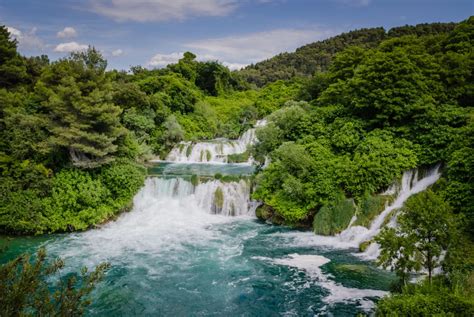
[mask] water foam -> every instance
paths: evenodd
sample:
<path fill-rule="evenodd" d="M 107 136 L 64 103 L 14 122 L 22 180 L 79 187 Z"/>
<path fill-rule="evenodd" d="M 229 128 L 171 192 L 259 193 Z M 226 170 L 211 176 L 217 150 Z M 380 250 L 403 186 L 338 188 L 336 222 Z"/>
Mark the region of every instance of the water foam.
<path fill-rule="evenodd" d="M 374 303 L 370 298 L 379 298 L 385 296 L 388 292 L 379 290 L 350 288 L 345 286 L 330 279 L 328 275 L 324 274 L 321 268 L 324 265 L 330 262 L 330 259 L 319 255 L 303 255 L 295 253 L 296 254 L 290 254 L 285 258 L 278 258 L 274 259 L 265 257 L 253 257 L 256 259 L 265 261 L 279 265 L 294 267 L 307 273 L 312 278 L 318 281 L 318 285 L 319 285 L 329 291 L 329 294 L 323 297 L 323 302 L 330 305 L 336 303 L 355 303 L 361 308 L 368 311 L 374 307 Z"/>

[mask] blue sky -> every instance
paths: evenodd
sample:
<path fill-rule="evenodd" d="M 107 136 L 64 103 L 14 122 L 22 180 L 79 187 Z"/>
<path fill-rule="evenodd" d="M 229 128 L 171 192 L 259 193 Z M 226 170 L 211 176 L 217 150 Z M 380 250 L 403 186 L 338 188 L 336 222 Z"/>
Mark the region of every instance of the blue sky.
<path fill-rule="evenodd" d="M 217 59 L 233 69 L 265 59 L 284 51 L 292 51 L 299 46 L 358 28 L 382 26 L 388 29 L 394 26 L 431 22 L 442 22 L 461 21 L 474 13 L 474 1 L 470 0 L 274 0 L 0 0 L 0 23 L 6 25 L 19 42 L 19 51 L 26 56 L 46 54 L 55 59 L 66 56 L 73 50 L 82 50 L 90 44 L 101 50 L 108 60 L 110 68 L 127 69 L 134 64 L 149 67 L 162 67 L 170 62 L 174 62 L 186 51 L 193 51 L 201 60 Z"/>

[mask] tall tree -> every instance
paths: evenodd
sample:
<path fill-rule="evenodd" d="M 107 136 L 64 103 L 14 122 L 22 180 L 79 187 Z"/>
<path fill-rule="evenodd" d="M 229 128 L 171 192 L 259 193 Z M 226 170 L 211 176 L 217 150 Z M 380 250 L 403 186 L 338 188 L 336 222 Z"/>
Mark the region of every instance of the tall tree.
<path fill-rule="evenodd" d="M 99 166 L 113 159 L 113 154 L 117 149 L 116 140 L 124 133 L 124 129 L 120 123 L 121 108 L 113 103 L 113 91 L 110 80 L 105 73 L 107 63 L 96 49 L 90 47 L 86 52 L 74 53 L 67 59 L 58 61 L 45 70 L 36 86 L 36 92 L 40 97 L 43 106 L 48 118 L 48 129 L 52 135 L 46 141 L 50 147 L 66 149 L 74 166 L 89 168 Z"/>
<path fill-rule="evenodd" d="M 25 61 L 17 52 L 17 40 L 12 38 L 10 33 L 6 27 L 7 26 L 0 26 L 0 88 L 10 88 L 25 81 L 27 77 Z"/>

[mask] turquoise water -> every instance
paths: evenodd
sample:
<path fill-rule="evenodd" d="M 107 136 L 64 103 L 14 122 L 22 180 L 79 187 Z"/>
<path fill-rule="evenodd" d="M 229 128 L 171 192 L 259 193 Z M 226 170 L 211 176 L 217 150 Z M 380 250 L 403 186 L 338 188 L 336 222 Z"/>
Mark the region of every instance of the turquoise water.
<path fill-rule="evenodd" d="M 203 176 L 213 176 L 218 173 L 222 175 L 252 175 L 256 169 L 253 165 L 245 164 L 225 164 L 193 163 L 185 164 L 164 162 L 148 168 L 148 173 L 151 175 L 178 176 L 194 175 Z"/>
<path fill-rule="evenodd" d="M 79 270 L 82 266 L 92 267 L 103 261 L 109 261 L 112 266 L 106 277 L 93 294 L 94 302 L 87 312 L 89 316 L 309 316 L 319 315 L 353 316 L 362 311 L 370 311 L 375 300 L 385 292 L 394 277 L 391 273 L 376 268 L 372 263 L 363 261 L 353 254 L 356 250 L 325 247 L 318 246 L 312 233 L 295 231 L 263 223 L 250 216 L 230 217 L 210 213 L 199 206 L 197 194 L 178 196 L 175 189 L 168 195 L 158 194 L 146 187 L 136 197 L 133 211 L 123 214 L 114 222 L 109 223 L 102 228 L 79 233 L 28 238 L 16 238 L 10 241 L 10 248 L 2 256 L 2 262 L 22 252 L 32 252 L 45 245 L 51 258 L 59 256 L 65 259 L 67 268 L 62 274 Z"/>
<path fill-rule="evenodd" d="M 212 225 L 205 229 L 213 237 L 204 243 L 186 241 L 169 249 L 154 253 L 129 249 L 113 255 L 105 248 L 102 255 L 94 248 L 87 254 L 82 254 L 84 247 L 80 241 L 82 234 L 33 239 L 19 239 L 13 244 L 9 254 L 25 251 L 32 251 L 42 244 L 47 246 L 51 257 L 58 255 L 65 257 L 67 266 L 77 270 L 80 266 L 97 264 L 101 260 L 107 260 L 113 265 L 105 280 L 94 294 L 95 302 L 87 315 L 128 316 L 162 315 L 185 316 L 233 316 L 237 315 L 254 316 L 289 315 L 308 316 L 320 313 L 332 313 L 337 316 L 353 316 L 356 312 L 361 311 L 360 300 L 349 301 L 345 297 L 339 302 L 325 303 L 324 298 L 330 291 L 318 285 L 318 279 L 295 267 L 276 264 L 260 258 L 279 259 L 295 253 L 322 255 L 332 261 L 322 267 L 323 274 L 332 275 L 334 281 L 346 287 L 355 288 L 387 289 L 393 275 L 378 269 L 369 263 L 363 262 L 351 254 L 351 250 L 342 250 L 321 249 L 294 243 L 291 232 L 283 228 L 267 225 L 251 219 L 241 219 L 230 222 Z M 340 264 L 358 264 L 348 269 Z M 98 239 L 95 246 L 100 249 L 102 242 Z"/>

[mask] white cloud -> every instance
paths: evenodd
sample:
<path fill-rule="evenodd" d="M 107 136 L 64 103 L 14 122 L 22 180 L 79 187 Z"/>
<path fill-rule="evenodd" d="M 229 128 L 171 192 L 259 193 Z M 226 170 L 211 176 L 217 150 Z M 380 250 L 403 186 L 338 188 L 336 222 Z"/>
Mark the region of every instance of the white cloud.
<path fill-rule="evenodd" d="M 123 55 L 123 51 L 119 48 L 120 49 L 117 49 L 113 51 L 112 52 L 112 56 L 116 57 L 121 56 Z"/>
<path fill-rule="evenodd" d="M 133 21 L 142 22 L 159 21 L 184 20 L 191 17 L 210 16 L 225 16 L 234 11 L 237 6 L 236 0 L 139 0 L 96 0 L 90 2 L 90 10 L 94 12 L 114 19 L 118 21 Z"/>
<path fill-rule="evenodd" d="M 158 53 L 151 58 L 146 65 L 150 67 L 162 68 L 168 66 L 166 65 L 177 63 L 183 56 L 184 52 L 176 52 L 168 54 L 162 54 Z M 223 62 L 221 63 L 226 66 L 232 70 L 237 70 L 243 68 L 248 64 L 233 63 Z M 201 61 L 220 60 L 216 56 L 207 54 L 197 55 L 197 60 Z"/>
<path fill-rule="evenodd" d="M 224 65 L 230 69 L 231 70 L 239 70 L 243 68 L 249 64 L 232 63 L 224 62 L 223 61 L 223 65 Z"/>
<path fill-rule="evenodd" d="M 11 35 L 13 37 L 17 39 L 21 37 L 22 36 L 22 32 L 19 30 L 13 27 L 8 27 L 7 25 L 7 29 L 8 31 Z"/>
<path fill-rule="evenodd" d="M 87 49 L 88 47 L 88 45 L 78 43 L 73 41 L 74 42 L 62 43 L 57 45 L 54 49 L 55 52 L 68 52 L 66 53 L 77 51 L 82 51 Z"/>
<path fill-rule="evenodd" d="M 252 33 L 249 34 L 194 41 L 184 45 L 200 57 L 206 56 L 210 59 L 218 59 L 224 63 L 236 68 L 267 59 L 282 52 L 291 51 L 302 45 L 327 38 L 338 33 L 334 30 L 318 28 L 313 28 L 309 29 L 277 29 L 269 31 Z"/>
<path fill-rule="evenodd" d="M 182 58 L 183 54 L 182 52 L 174 52 L 176 53 L 166 54 L 161 54 L 159 53 L 153 56 L 147 64 L 147 66 L 155 67 L 160 68 L 167 66 L 168 64 L 172 64 L 178 62 L 178 60 Z"/>
<path fill-rule="evenodd" d="M 57 35 L 58 38 L 71 38 L 77 36 L 77 34 L 76 30 L 72 27 L 65 27 L 63 30 L 58 32 Z"/>
<path fill-rule="evenodd" d="M 18 41 L 18 45 L 20 49 L 43 49 L 45 45 L 44 44 L 42 40 L 36 35 L 37 29 L 36 27 L 32 28 L 30 31 L 26 32 L 20 30 L 16 28 L 7 26 L 7 29 L 10 33 L 12 38 L 16 39 Z"/>

